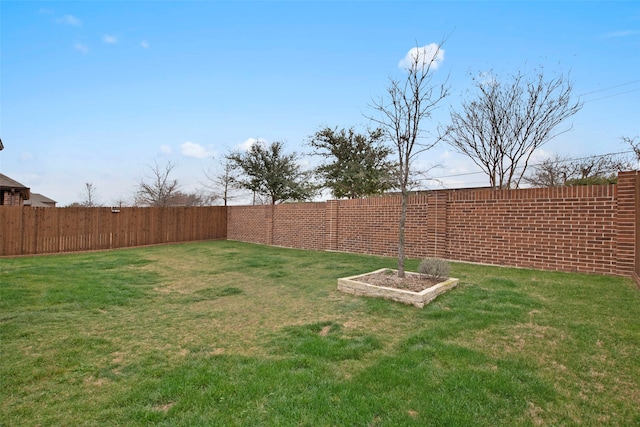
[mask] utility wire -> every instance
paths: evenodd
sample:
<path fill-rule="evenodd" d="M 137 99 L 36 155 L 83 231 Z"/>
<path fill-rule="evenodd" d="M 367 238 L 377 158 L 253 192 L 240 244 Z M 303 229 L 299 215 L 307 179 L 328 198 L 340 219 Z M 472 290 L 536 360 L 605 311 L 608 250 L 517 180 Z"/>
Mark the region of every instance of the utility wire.
<path fill-rule="evenodd" d="M 638 91 L 640 91 L 640 88 L 635 88 L 637 89 L 632 89 L 627 91 L 609 95 L 598 98 L 583 101 L 583 104 L 592 102 L 596 101 L 613 97 L 622 95 Z"/>
<path fill-rule="evenodd" d="M 560 163 L 566 163 L 574 161 L 584 160 L 598 158 L 627 154 L 634 153 L 634 150 L 628 150 L 626 151 L 596 155 L 587 156 L 583 157 L 566 159 L 562 159 Z M 473 172 L 440 176 L 436 177 L 426 178 L 420 179 L 417 181 L 422 181 L 437 180 L 445 178 L 450 178 L 482 174 L 484 175 L 487 173 L 483 171 L 479 171 L 477 172 Z M 526 167 L 534 167 L 541 166 L 543 163 L 538 163 L 536 164 L 530 164 L 526 166 Z M 524 165 L 516 166 L 516 169 L 520 169 L 525 167 Z"/>
<path fill-rule="evenodd" d="M 631 81 L 604 88 L 595 90 L 590 92 L 588 92 L 578 95 L 580 97 L 590 95 L 592 94 L 610 90 L 613 89 L 629 85 L 635 83 L 640 82 L 640 79 L 639 79 Z"/>
<path fill-rule="evenodd" d="M 602 155 L 594 155 L 578 158 L 562 159 L 559 163 L 566 163 L 576 161 L 599 158 L 625 154 L 634 153 L 633 149 L 623 152 L 600 154 Z M 439 180 L 445 178 L 452 178 L 476 175 L 486 175 L 486 172 L 482 171 L 472 172 L 447 175 L 436 177 L 417 179 L 417 181 L 428 181 Z M 640 79 L 636 79 L 631 81 L 583 93 L 577 96 L 582 97 L 597 93 L 603 92 L 640 82 Z M 626 91 L 608 95 L 593 99 L 583 101 L 584 104 L 622 95 L 635 92 L 640 91 L 640 88 L 634 88 Z M 539 163 L 537 164 L 530 164 L 525 166 L 534 168 L 543 164 Z M 523 165 L 521 166 L 517 166 L 516 170 L 526 167 Z"/>

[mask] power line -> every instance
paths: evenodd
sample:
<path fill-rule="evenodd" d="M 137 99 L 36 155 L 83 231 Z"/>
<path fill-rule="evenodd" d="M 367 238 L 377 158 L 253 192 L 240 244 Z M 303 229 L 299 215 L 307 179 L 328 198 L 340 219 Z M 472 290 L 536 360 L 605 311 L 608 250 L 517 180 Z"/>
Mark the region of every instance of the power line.
<path fill-rule="evenodd" d="M 606 157 L 634 153 L 633 149 L 627 151 L 597 155 L 575 158 L 563 159 L 559 161 L 561 163 Z M 455 174 L 419 179 L 416 181 L 423 181 L 440 180 L 446 178 L 454 178 L 477 175 L 486 175 L 486 172 L 482 171 L 474 172 Z M 634 80 L 580 94 L 579 97 L 583 97 L 597 93 L 603 92 L 622 87 L 637 83 L 640 83 L 640 79 Z M 603 96 L 598 98 L 583 101 L 583 103 L 589 103 L 634 92 L 640 91 L 640 88 L 635 88 L 626 91 Z M 533 164 L 517 166 L 515 169 L 521 169 L 526 167 L 530 167 L 534 168 L 542 165 L 542 163 Z"/>
<path fill-rule="evenodd" d="M 611 89 L 613 89 L 625 86 L 635 83 L 640 82 L 640 79 L 636 79 L 638 80 L 635 80 L 623 83 L 608 87 L 600 89 L 595 90 L 590 92 L 588 92 L 578 95 L 579 96 L 585 96 L 600 92 L 607 91 Z"/>
<path fill-rule="evenodd" d="M 609 95 L 598 98 L 585 101 L 582 103 L 588 103 L 608 98 L 622 95 L 638 91 L 640 91 L 640 88 L 636 88 L 638 89 L 632 89 L 627 91 Z"/>
<path fill-rule="evenodd" d="M 604 92 L 633 84 L 640 83 L 640 79 L 636 79 L 631 81 L 595 90 L 578 95 L 579 98 L 598 93 Z M 640 91 L 640 88 L 634 88 L 636 89 L 625 90 L 627 91 L 612 94 L 593 99 L 583 101 L 583 104 L 589 103 L 613 97 L 619 96 L 638 91 Z"/>
<path fill-rule="evenodd" d="M 576 158 L 562 159 L 559 163 L 567 163 L 573 161 L 577 161 L 619 155 L 634 153 L 633 149 L 621 152 L 609 153 Z M 448 175 L 436 177 L 426 178 L 419 180 L 420 181 L 437 180 L 445 178 L 450 178 L 482 174 L 486 176 L 486 172 L 482 171 L 474 172 Z M 527 167 L 535 167 L 543 165 L 541 162 L 536 164 L 530 164 L 526 166 Z M 516 169 L 520 169 L 525 167 L 524 165 L 520 166 L 517 166 Z"/>

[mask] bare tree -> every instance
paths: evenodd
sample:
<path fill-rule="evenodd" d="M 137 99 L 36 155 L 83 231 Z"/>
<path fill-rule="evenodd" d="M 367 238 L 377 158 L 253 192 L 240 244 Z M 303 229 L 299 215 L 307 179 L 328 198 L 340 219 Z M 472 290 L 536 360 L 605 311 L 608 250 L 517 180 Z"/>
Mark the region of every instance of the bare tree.
<path fill-rule="evenodd" d="M 178 181 L 170 178 L 171 173 L 176 166 L 176 163 L 169 161 L 162 167 L 155 161 L 153 166 L 149 165 L 150 174 L 143 178 L 139 184 L 136 194 L 136 204 L 150 206 L 170 206 L 179 188 Z"/>
<path fill-rule="evenodd" d="M 220 169 L 216 170 L 209 170 L 204 172 L 206 178 L 208 182 L 204 184 L 208 190 L 212 192 L 212 197 L 216 199 L 221 199 L 224 206 L 228 206 L 228 202 L 234 198 L 233 191 L 239 188 L 238 182 L 237 169 L 232 161 L 227 158 L 225 158 L 219 162 Z"/>
<path fill-rule="evenodd" d="M 97 201 L 96 193 L 96 189 L 94 185 L 90 182 L 86 182 L 84 190 L 81 194 L 81 200 L 80 205 L 84 207 L 97 207 L 101 206 Z"/>
<path fill-rule="evenodd" d="M 451 111 L 451 123 L 443 134 L 443 139 L 460 152 L 471 158 L 489 177 L 490 185 L 495 188 L 509 188 L 513 185 L 518 187 L 525 173 L 531 156 L 535 150 L 558 135 L 570 130 L 571 126 L 561 129 L 559 125 L 582 109 L 582 103 L 570 101 L 573 85 L 564 75 L 549 80 L 545 79 L 544 72 L 540 68 L 532 77 L 520 72 L 504 80 L 491 74 L 489 78 L 485 75 L 473 79 L 479 92 L 476 99 L 464 101 L 462 105 L 462 112 Z"/>
<path fill-rule="evenodd" d="M 523 180 L 531 186 L 540 188 L 564 186 L 568 178 L 568 174 L 567 159 L 557 154 L 555 156 L 545 159 L 539 164 L 532 167 L 532 173 L 523 177 Z"/>
<path fill-rule="evenodd" d="M 173 206 L 195 207 L 198 206 L 212 206 L 215 201 L 215 197 L 211 196 L 208 192 L 206 192 L 199 189 L 191 192 L 176 191 L 171 198 L 170 205 Z"/>
<path fill-rule="evenodd" d="M 603 155 L 580 159 L 573 161 L 568 164 L 568 178 L 564 185 L 578 185 L 601 184 L 613 183 L 617 182 L 617 176 L 618 172 L 630 169 L 632 168 L 629 159 L 621 157 L 617 155 Z"/>
<path fill-rule="evenodd" d="M 613 183 L 617 182 L 617 173 L 632 168 L 631 162 L 626 158 L 616 155 L 611 154 L 607 155 L 593 156 L 571 160 L 557 155 L 543 161 L 538 165 L 532 167 L 533 171 L 530 175 L 524 176 L 522 180 L 535 187 L 548 187 L 605 184 Z"/>
<path fill-rule="evenodd" d="M 425 121 L 431 119 L 433 112 L 449 93 L 447 78 L 441 83 L 434 83 L 433 78 L 442 56 L 442 43 L 412 49 L 409 62 L 406 68 L 406 77 L 399 79 L 391 78 L 385 96 L 372 100 L 371 108 L 377 113 L 369 118 L 378 125 L 392 145 L 397 156 L 397 184 L 402 196 L 398 233 L 398 277 L 405 277 L 405 230 L 407 210 L 407 202 L 412 181 L 412 165 L 418 155 L 434 147 L 440 139 L 429 139 L 424 127 Z"/>
<path fill-rule="evenodd" d="M 638 136 L 632 137 L 623 136 L 621 138 L 623 142 L 624 143 L 628 145 L 632 149 L 634 154 L 637 161 L 640 162 L 640 139 Z"/>
<path fill-rule="evenodd" d="M 120 196 L 114 199 L 112 199 L 111 204 L 112 207 L 124 207 L 129 206 L 132 204 L 130 200 L 124 199 L 126 198 L 121 195 Z M 134 203 L 135 205 L 135 200 Z"/>

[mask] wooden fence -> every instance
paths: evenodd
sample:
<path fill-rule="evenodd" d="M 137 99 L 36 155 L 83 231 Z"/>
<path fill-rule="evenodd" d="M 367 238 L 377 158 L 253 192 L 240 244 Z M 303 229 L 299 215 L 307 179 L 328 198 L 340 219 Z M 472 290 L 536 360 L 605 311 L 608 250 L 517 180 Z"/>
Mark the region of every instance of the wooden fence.
<path fill-rule="evenodd" d="M 221 206 L 203 207 L 180 207 L 118 208 L 39 208 L 15 206 L 13 207 L 0 207 L 0 256 L 22 255 L 96 250 L 190 241 L 221 239 L 226 239 L 227 220 L 227 209 Z"/>

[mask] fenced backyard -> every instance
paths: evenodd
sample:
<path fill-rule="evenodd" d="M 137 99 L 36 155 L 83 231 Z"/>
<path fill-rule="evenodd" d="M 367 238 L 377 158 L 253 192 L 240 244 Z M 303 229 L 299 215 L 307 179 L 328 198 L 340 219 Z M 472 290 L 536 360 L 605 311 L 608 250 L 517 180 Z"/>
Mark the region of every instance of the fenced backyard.
<path fill-rule="evenodd" d="M 336 290 L 337 278 L 395 266 L 398 197 L 276 205 L 197 208 L 36 208 L 0 207 L 0 254 L 9 256 L 0 260 L 1 424 L 33 426 L 62 425 L 330 425 L 423 426 L 640 425 L 640 330 L 638 281 L 640 172 L 621 173 L 618 185 L 563 189 L 438 191 L 411 197 L 407 233 L 408 271 L 415 271 L 420 257 L 429 256 L 531 268 L 509 268 L 468 263 L 452 263 L 451 275 L 460 279 L 460 284 L 421 310 L 393 302 L 350 295 Z"/>
<path fill-rule="evenodd" d="M 411 258 L 438 257 L 451 260 L 559 271 L 595 273 L 633 277 L 640 283 L 640 171 L 620 172 L 617 185 L 508 190 L 438 190 L 412 196 L 409 201 L 406 234 L 406 254 Z M 252 206 L 165 208 L 38 208 L 0 207 L 0 256 L 8 256 L 106 249 L 190 241 L 225 239 L 295 248 L 393 256 L 397 251 L 397 226 L 401 199 L 390 196 L 355 200 L 331 200 L 326 202 Z"/>

